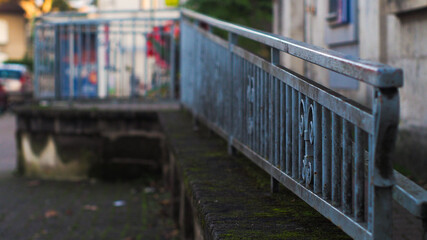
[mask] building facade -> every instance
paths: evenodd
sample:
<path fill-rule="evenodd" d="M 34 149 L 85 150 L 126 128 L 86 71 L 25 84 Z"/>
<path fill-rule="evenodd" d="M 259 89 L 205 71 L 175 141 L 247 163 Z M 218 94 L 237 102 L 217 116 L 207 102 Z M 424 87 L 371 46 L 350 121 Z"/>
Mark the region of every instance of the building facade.
<path fill-rule="evenodd" d="M 18 1 L 11 1 L 13 0 L 0 4 L 0 62 L 10 59 L 16 60 L 21 59 L 25 56 L 27 49 L 26 23 L 26 19 L 24 17 L 24 12 L 20 6 L 18 5 Z"/>
<path fill-rule="evenodd" d="M 427 164 L 426 156 L 427 136 L 427 108 L 425 92 L 427 92 L 427 0 L 274 0 L 274 32 L 281 35 L 322 47 L 335 50 L 364 59 L 376 61 L 402 68 L 404 72 L 404 87 L 400 89 L 401 107 L 401 115 L 400 130 L 396 163 L 406 163 L 410 157 L 414 174 L 427 180 L 427 173 L 423 173 Z M 306 64 L 290 56 L 282 56 L 282 64 L 287 67 L 326 85 L 349 97 L 355 98 L 363 104 L 369 104 L 372 96 L 372 89 L 366 85 L 335 73 L 326 71 L 314 65 Z"/>

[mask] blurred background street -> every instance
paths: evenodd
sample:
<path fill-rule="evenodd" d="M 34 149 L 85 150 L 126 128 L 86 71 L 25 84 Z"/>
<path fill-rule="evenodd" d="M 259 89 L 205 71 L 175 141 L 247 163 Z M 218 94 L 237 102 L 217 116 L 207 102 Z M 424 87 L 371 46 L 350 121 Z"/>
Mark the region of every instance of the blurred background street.
<path fill-rule="evenodd" d="M 47 181 L 15 176 L 16 157 L 15 136 L 15 116 L 10 113 L 0 114 L 0 240 L 21 240 L 38 239 L 42 240 L 77 239 L 100 239 L 123 240 L 150 239 L 174 239 L 179 235 L 169 214 L 170 194 L 165 191 L 158 176 L 154 175 L 130 181 L 119 180 L 107 181 L 92 180 L 73 182 L 63 182 Z"/>

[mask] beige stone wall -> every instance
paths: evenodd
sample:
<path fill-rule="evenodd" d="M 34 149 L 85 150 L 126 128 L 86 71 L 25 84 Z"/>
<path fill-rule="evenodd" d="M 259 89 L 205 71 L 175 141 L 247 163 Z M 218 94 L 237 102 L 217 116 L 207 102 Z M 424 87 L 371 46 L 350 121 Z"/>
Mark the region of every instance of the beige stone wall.
<path fill-rule="evenodd" d="M 16 14 L 10 14 L 0 13 L 0 19 L 6 21 L 8 25 L 8 30 L 9 38 L 7 44 L 0 44 L 0 51 L 8 55 L 8 59 L 22 59 L 25 55 L 27 47 L 25 28 L 25 20 L 22 15 Z"/>
<path fill-rule="evenodd" d="M 413 8 L 405 7 L 400 12 L 396 5 L 396 1 L 378 0 L 358 0 L 359 16 L 358 34 L 359 42 L 359 53 L 361 58 L 385 63 L 404 69 L 404 87 L 400 90 L 401 102 L 401 128 L 414 127 L 427 127 L 427 107 L 425 94 L 427 90 L 427 2 L 420 7 L 420 1 L 411 0 L 406 2 L 414 4 Z M 295 39 L 303 41 L 326 48 L 325 38 L 326 16 L 328 9 L 328 0 L 277 0 L 274 6 L 276 33 Z M 328 84 L 328 72 L 316 66 L 304 63 L 290 56 L 282 56 L 282 64 L 291 69 L 324 84 Z M 372 97 L 372 88 L 361 83 L 358 90 L 340 91 L 344 95 L 354 98 L 360 102 L 368 105 Z M 283 8 L 279 11 L 277 7 Z"/>
<path fill-rule="evenodd" d="M 426 102 L 427 84 L 427 8 L 426 10 L 398 16 L 392 15 L 388 17 L 389 28 L 387 46 L 389 50 L 387 59 L 389 64 L 394 66 L 403 68 L 404 72 L 404 88 L 400 91 L 401 97 L 401 126 L 406 127 L 427 127 L 427 106 Z"/>

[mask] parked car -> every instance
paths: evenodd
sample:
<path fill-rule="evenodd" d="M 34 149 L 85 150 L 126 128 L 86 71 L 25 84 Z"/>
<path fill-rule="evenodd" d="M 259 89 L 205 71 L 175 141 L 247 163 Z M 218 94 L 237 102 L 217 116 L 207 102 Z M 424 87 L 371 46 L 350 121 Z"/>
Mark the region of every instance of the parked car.
<path fill-rule="evenodd" d="M 32 96 L 33 88 L 31 78 L 26 66 L 18 64 L 0 64 L 0 85 L 2 85 L 5 92 L 6 92 L 9 103 L 13 103 L 22 102 L 31 98 Z"/>
<path fill-rule="evenodd" d="M 0 113 L 4 111 L 7 107 L 7 95 L 2 84 L 0 84 Z"/>

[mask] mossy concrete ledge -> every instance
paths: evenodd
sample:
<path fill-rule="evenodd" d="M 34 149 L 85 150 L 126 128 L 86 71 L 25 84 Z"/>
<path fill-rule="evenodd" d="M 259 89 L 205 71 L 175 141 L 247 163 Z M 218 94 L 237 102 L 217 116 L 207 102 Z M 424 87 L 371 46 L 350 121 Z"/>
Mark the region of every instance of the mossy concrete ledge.
<path fill-rule="evenodd" d="M 186 239 L 329 239 L 348 239 L 349 237 L 337 227 L 293 194 L 282 187 L 279 193 L 271 194 L 269 190 L 269 177 L 242 155 L 232 157 L 227 154 L 225 142 L 221 139 L 202 127 L 195 131 L 193 129 L 191 116 L 185 112 L 164 112 L 158 114 L 167 136 L 167 142 L 170 152 L 170 158 L 169 177 L 174 197 L 174 214 L 179 220 L 181 231 Z"/>

